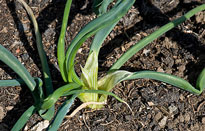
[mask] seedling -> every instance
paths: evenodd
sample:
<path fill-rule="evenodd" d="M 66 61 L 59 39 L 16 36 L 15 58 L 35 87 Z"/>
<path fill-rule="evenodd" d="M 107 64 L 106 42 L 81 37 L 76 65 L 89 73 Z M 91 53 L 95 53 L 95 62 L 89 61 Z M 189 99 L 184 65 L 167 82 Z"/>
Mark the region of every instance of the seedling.
<path fill-rule="evenodd" d="M 68 96 L 68 98 L 58 111 L 52 122 L 48 128 L 48 130 L 57 130 L 59 127 L 63 119 L 69 110 L 74 101 L 77 97 L 84 103 L 81 107 L 87 106 L 93 109 L 98 109 L 103 107 L 107 100 L 108 95 L 114 96 L 115 98 L 124 103 L 127 103 L 111 92 L 115 85 L 125 80 L 130 80 L 142 78 L 146 78 L 153 79 L 164 82 L 198 95 L 201 94 L 205 86 L 205 69 L 202 70 L 197 80 L 196 88 L 183 79 L 172 75 L 158 72 L 150 71 L 129 72 L 124 70 L 119 70 L 122 65 L 137 52 L 143 48 L 155 39 L 178 25 L 188 19 L 196 13 L 205 9 L 205 4 L 197 7 L 187 13 L 183 16 L 165 25 L 150 35 L 138 42 L 116 61 L 104 77 L 98 79 L 98 57 L 101 46 L 103 42 L 108 35 L 121 18 L 122 18 L 134 3 L 136 0 L 118 0 L 112 8 L 108 12 L 107 9 L 108 5 L 114 0 L 95 0 L 93 6 L 94 10 L 98 17 L 90 22 L 83 28 L 80 31 L 72 41 L 66 51 L 64 42 L 68 19 L 72 0 L 68 0 L 66 4 L 64 14 L 61 31 L 58 43 L 57 50 L 58 63 L 63 80 L 66 84 L 53 91 L 49 69 L 46 61 L 45 52 L 44 52 L 40 33 L 38 29 L 38 25 L 31 9 L 23 0 L 17 0 L 24 6 L 34 25 L 37 46 L 43 69 L 45 87 L 47 92 L 43 94 L 41 80 L 38 78 L 33 79 L 19 61 L 10 53 L 4 47 L 0 46 L 0 60 L 4 62 L 16 72 L 22 78 L 18 80 L 10 80 L 0 81 L 0 85 L 13 86 L 23 84 L 25 83 L 31 91 L 35 100 L 35 104 L 26 111 L 16 123 L 12 130 L 20 130 L 32 114 L 38 111 L 43 118 L 50 120 L 53 116 L 55 102 L 62 96 Z M 94 39 L 91 45 L 89 54 L 85 66 L 81 68 L 82 73 L 80 77 L 76 74 L 74 67 L 75 65 L 75 57 L 78 50 L 84 42 L 85 40 L 94 35 Z M 6 58 L 1 56 L 7 56 Z"/>

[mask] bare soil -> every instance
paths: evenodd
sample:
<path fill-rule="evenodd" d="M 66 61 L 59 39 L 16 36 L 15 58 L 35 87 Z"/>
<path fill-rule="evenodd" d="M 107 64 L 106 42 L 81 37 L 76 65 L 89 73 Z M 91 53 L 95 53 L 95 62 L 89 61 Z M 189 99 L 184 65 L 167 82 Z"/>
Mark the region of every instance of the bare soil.
<path fill-rule="evenodd" d="M 145 79 L 137 79 L 139 80 L 127 81 L 118 84 L 112 91 L 123 99 L 131 106 L 133 113 L 123 104 L 110 96 L 107 104 L 102 110 L 96 110 L 84 109 L 72 118 L 65 118 L 61 127 L 59 130 L 96 131 L 116 131 L 156 130 L 182 131 L 186 130 L 197 131 L 205 131 L 205 92 L 198 96 L 161 82 Z M 122 68 L 129 71 L 150 70 L 164 72 L 184 78 L 194 85 L 200 72 L 204 68 L 205 62 L 205 12 L 201 12 L 185 22 L 154 41 L 145 48 L 132 57 Z M 205 2 L 204 0 L 138 0 L 130 10 L 126 16 L 122 18 L 106 40 L 101 49 L 99 57 L 100 73 L 102 76 L 116 60 L 133 45 L 143 38 L 150 34 L 166 23 L 181 16 L 188 11 Z M 32 76 L 41 77 L 41 67 L 39 58 L 37 54 L 35 39 L 33 32 L 33 28 L 24 9 L 17 3 L 12 0 L 0 0 L 0 43 L 14 54 L 28 70 Z M 36 1 L 29 0 L 29 5 L 33 10 L 39 24 L 40 30 L 42 34 L 44 45 L 52 75 L 54 87 L 56 88 L 64 84 L 58 69 L 56 55 L 56 45 L 60 31 L 64 7 L 65 5 L 65 0 L 42 0 Z M 29 91 L 26 87 L 0 87 L 0 130 L 5 131 L 10 130 L 15 123 L 22 114 L 33 102 L 32 97 Z M 88 0 L 84 1 L 80 0 L 74 0 L 72 5 L 66 37 L 66 44 L 68 45 L 82 27 L 95 17 L 91 9 L 92 1 Z M 92 38 L 84 43 L 78 54 L 76 59 L 77 63 L 76 68 L 77 73 L 80 75 L 79 66 L 84 64 L 89 51 L 89 46 Z M 1 79 L 9 79 L 19 77 L 1 61 L 0 66 L 0 75 Z M 30 128 L 42 120 L 36 113 L 30 119 L 26 127 Z M 81 103 L 77 99 L 73 106 L 73 110 Z M 57 107 L 62 104 L 64 97 L 56 103 Z"/>

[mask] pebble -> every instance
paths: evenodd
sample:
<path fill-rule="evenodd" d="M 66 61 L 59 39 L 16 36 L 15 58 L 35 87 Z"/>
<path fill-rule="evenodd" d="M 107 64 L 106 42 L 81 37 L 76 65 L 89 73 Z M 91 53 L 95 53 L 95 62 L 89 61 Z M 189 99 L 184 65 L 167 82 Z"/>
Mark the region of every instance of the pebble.
<path fill-rule="evenodd" d="M 148 55 L 151 50 L 147 49 L 149 50 L 145 49 L 143 50 L 143 54 L 145 54 L 145 56 L 149 56 Z"/>
<path fill-rule="evenodd" d="M 5 114 L 4 110 L 2 106 L 0 106 L 0 121 L 4 118 Z"/>
<path fill-rule="evenodd" d="M 184 116 L 184 120 L 187 122 L 191 121 L 190 120 L 190 116 L 187 112 Z"/>
<path fill-rule="evenodd" d="M 28 31 L 29 29 L 28 24 L 24 23 L 22 24 L 23 26 L 24 31 Z"/>
<path fill-rule="evenodd" d="M 158 123 L 161 128 L 165 128 L 164 127 L 166 124 L 168 117 L 167 116 L 163 116 L 165 117 Z"/>
<path fill-rule="evenodd" d="M 178 109 L 177 108 L 177 107 L 173 105 L 172 105 L 168 107 L 169 111 L 170 115 L 171 114 Z"/>
<path fill-rule="evenodd" d="M 125 119 L 128 121 L 132 120 L 132 116 L 131 115 L 127 115 L 126 114 Z"/>
<path fill-rule="evenodd" d="M 205 117 L 202 118 L 202 123 L 205 124 Z"/>
<path fill-rule="evenodd" d="M 180 115 L 179 117 L 179 121 L 183 123 L 184 122 L 184 118 L 183 115 Z"/>
<path fill-rule="evenodd" d="M 150 106 L 154 106 L 155 104 L 152 102 L 148 102 L 149 107 Z"/>
<path fill-rule="evenodd" d="M 40 122 L 31 129 L 31 131 L 41 131 L 49 126 L 49 121 L 47 120 L 43 121 Z"/>
<path fill-rule="evenodd" d="M 154 116 L 155 121 L 160 121 L 158 120 L 162 118 L 162 113 L 160 112 L 158 112 L 155 116 L 155 118 Z"/>
<path fill-rule="evenodd" d="M 28 60 L 29 56 L 28 54 L 23 54 L 22 57 L 23 61 L 24 61 Z"/>
<path fill-rule="evenodd" d="M 52 35 L 55 35 L 55 32 L 53 28 L 48 28 L 45 32 L 44 34 L 46 39 L 47 40 L 51 39 Z"/>
<path fill-rule="evenodd" d="M 8 111 L 12 110 L 14 107 L 15 106 L 7 106 L 6 109 Z"/>

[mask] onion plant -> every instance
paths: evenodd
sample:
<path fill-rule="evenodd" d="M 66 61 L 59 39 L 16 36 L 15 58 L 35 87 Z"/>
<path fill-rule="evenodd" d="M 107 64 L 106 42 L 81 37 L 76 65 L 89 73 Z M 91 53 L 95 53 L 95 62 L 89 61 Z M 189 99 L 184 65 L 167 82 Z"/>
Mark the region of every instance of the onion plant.
<path fill-rule="evenodd" d="M 0 86 L 14 86 L 26 84 L 31 91 L 35 101 L 35 104 L 28 109 L 19 119 L 12 129 L 13 130 L 20 130 L 25 124 L 33 113 L 38 112 L 43 119 L 51 120 L 53 118 L 47 130 L 54 131 L 58 129 L 65 116 L 76 98 L 78 98 L 88 107 L 94 109 L 98 109 L 103 107 L 107 100 L 108 94 L 114 97 L 118 100 L 126 104 L 127 103 L 111 92 L 115 85 L 125 80 L 131 80 L 145 78 L 161 81 L 198 95 L 201 94 L 205 86 L 205 69 L 202 70 L 196 82 L 196 88 L 183 79 L 169 74 L 151 71 L 145 71 L 131 72 L 119 69 L 123 64 L 136 53 L 155 39 L 178 25 L 188 19 L 195 14 L 205 9 L 205 4 L 204 4 L 193 9 L 181 17 L 163 26 L 153 33 L 140 41 L 134 45 L 116 61 L 104 77 L 100 78 L 98 76 L 98 57 L 101 46 L 103 42 L 118 22 L 124 16 L 134 3 L 136 0 L 118 0 L 109 11 L 107 8 L 113 0 L 94 0 L 93 5 L 93 9 L 97 16 L 97 17 L 82 28 L 72 41 L 67 49 L 65 49 L 65 36 L 70 9 L 73 0 L 67 0 L 65 7 L 61 30 L 57 47 L 57 57 L 61 75 L 65 83 L 65 85 L 54 90 L 51 83 L 51 79 L 46 57 L 37 23 L 32 11 L 28 5 L 22 0 L 17 0 L 23 5 L 29 16 L 34 26 L 37 46 L 42 66 L 43 78 L 43 83 L 40 78 L 33 78 L 23 66 L 10 52 L 0 45 L 0 59 L 17 73 L 21 79 L 9 80 L 0 80 Z M 90 47 L 90 51 L 84 67 L 81 67 L 81 76 L 78 76 L 75 71 L 75 58 L 78 50 L 87 39 L 94 36 L 94 38 Z M 59 109 L 54 118 L 54 105 L 61 96 L 67 96 L 67 99 Z M 46 93 L 43 92 L 42 87 L 45 87 Z"/>

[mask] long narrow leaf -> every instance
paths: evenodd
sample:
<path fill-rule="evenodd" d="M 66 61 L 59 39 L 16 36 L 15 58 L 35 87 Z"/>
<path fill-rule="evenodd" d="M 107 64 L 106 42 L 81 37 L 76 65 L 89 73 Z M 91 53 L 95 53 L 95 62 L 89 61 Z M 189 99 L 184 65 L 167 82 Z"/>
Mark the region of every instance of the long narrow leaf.
<path fill-rule="evenodd" d="M 50 120 L 54 117 L 55 112 L 55 108 L 53 104 L 53 106 L 47 110 L 39 110 L 38 112 L 39 114 L 43 119 Z"/>
<path fill-rule="evenodd" d="M 66 66 L 67 70 L 71 68 L 74 64 L 74 59 L 76 55 L 77 51 L 85 40 L 90 36 L 91 36 L 101 29 L 102 29 L 116 22 L 127 12 L 130 7 L 134 4 L 135 0 L 123 0 L 114 6 L 109 12 L 102 15 L 96 19 L 92 21 L 83 28 L 74 39 L 71 43 L 66 53 Z M 73 68 L 72 71 L 72 75 L 67 78 L 71 79 L 73 77 L 79 79 L 76 74 Z M 71 81 L 69 80 L 69 82 L 73 82 Z"/>
<path fill-rule="evenodd" d="M 205 68 L 204 68 L 198 77 L 197 80 L 196 86 L 199 91 L 200 89 L 201 93 L 203 89 L 204 91 L 205 87 Z"/>
<path fill-rule="evenodd" d="M 31 91 L 35 91 L 34 90 L 36 86 L 36 84 L 34 80 L 27 70 L 26 69 L 18 60 L 15 56 L 12 56 L 14 55 L 10 53 L 12 52 L 10 52 L 5 48 L 1 45 L 0 46 L 0 60 L 10 67 L 13 70 L 19 75 L 29 88 Z"/>
<path fill-rule="evenodd" d="M 27 109 L 15 124 L 11 131 L 20 131 L 24 126 L 27 122 L 31 116 L 33 114 L 37 111 L 36 110 L 35 106 L 31 106 L 31 107 Z"/>
<path fill-rule="evenodd" d="M 66 114 L 68 113 L 71 106 L 74 102 L 74 101 L 78 94 L 74 94 L 70 99 L 66 100 L 62 106 L 61 106 L 56 115 L 54 119 L 50 125 L 48 129 L 48 131 L 57 131 L 60 126 L 60 125 L 62 122 Z"/>
<path fill-rule="evenodd" d="M 45 85 L 47 96 L 53 92 L 52 82 L 50 73 L 48 65 L 46 56 L 45 51 L 44 51 L 42 42 L 41 35 L 39 31 L 38 24 L 36 20 L 34 14 L 33 16 L 33 12 L 29 6 L 22 0 L 16 0 L 19 2 L 23 5 L 32 21 L 33 25 L 34 25 L 34 29 L 36 38 L 37 47 L 38 51 L 42 66 L 43 74 Z"/>
<path fill-rule="evenodd" d="M 103 43 L 105 39 L 115 26 L 118 22 L 118 21 L 113 24 L 103 29 L 96 33 L 96 34 L 90 48 L 90 52 L 95 51 L 97 54 L 98 52 L 97 56 L 98 55 L 102 44 L 103 44 Z"/>
<path fill-rule="evenodd" d="M 65 65 L 65 36 L 67 25 L 69 15 L 70 11 L 70 7 L 71 7 L 72 0 L 67 0 L 65 7 L 64 13 L 63 20 L 61 28 L 61 31 L 58 42 L 57 51 L 58 62 L 61 74 L 64 81 L 67 82 L 66 76 L 67 78 L 67 71 Z"/>
<path fill-rule="evenodd" d="M 204 68 L 202 75 L 201 73 L 202 78 L 198 81 L 199 83 L 195 89 L 190 83 L 189 83 L 183 79 L 176 76 L 164 73 L 157 72 L 151 71 L 141 71 L 133 73 L 134 74 L 124 79 L 125 80 L 131 80 L 135 79 L 144 78 L 152 79 L 164 82 L 175 86 L 179 88 L 190 92 L 198 95 L 202 93 L 203 89 L 205 89 L 205 70 Z"/>
<path fill-rule="evenodd" d="M 70 83 L 68 84 L 63 86 L 57 89 L 49 96 L 45 99 L 41 107 L 41 109 L 48 109 L 55 104 L 55 103 L 58 99 L 59 97 L 63 96 L 64 93 L 71 90 L 76 89 L 80 87 L 81 86 L 75 83 Z"/>
<path fill-rule="evenodd" d="M 140 41 L 132 47 L 124 54 L 118 59 L 116 63 L 114 63 L 112 67 L 111 66 L 110 70 L 117 69 L 118 69 L 129 59 L 137 52 L 143 48 L 151 42 L 163 34 L 180 24 L 191 17 L 198 12 L 203 11 L 201 10 L 205 10 L 205 4 L 202 5 L 197 7 L 193 9 L 187 13 L 183 16 L 163 26 L 159 29 L 150 35 L 146 37 Z"/>
<path fill-rule="evenodd" d="M 109 4 L 114 0 L 94 0 L 92 7 L 96 15 L 100 15 L 105 13 Z"/>
<path fill-rule="evenodd" d="M 19 86 L 26 85 L 26 84 L 23 79 L 14 79 L 10 80 L 0 80 L 0 87 L 9 87 L 12 86 L 10 87 Z M 36 85 L 41 85 L 42 87 L 42 80 L 39 78 L 32 78 L 36 80 L 34 81 L 37 81 L 39 84 Z"/>
<path fill-rule="evenodd" d="M 25 85 L 25 82 L 21 79 L 14 79 L 10 80 L 0 80 L 0 87 L 13 87 L 18 86 Z"/>

